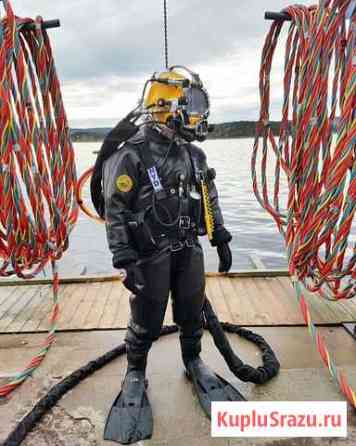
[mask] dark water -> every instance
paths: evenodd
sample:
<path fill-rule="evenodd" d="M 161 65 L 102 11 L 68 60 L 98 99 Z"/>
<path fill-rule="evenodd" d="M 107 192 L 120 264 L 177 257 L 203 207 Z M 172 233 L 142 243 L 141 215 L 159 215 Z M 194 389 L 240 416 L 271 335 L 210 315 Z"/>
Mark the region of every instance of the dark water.
<path fill-rule="evenodd" d="M 286 267 L 286 260 L 283 240 L 269 214 L 260 207 L 253 194 L 250 170 L 250 160 L 253 143 L 253 139 L 235 139 L 233 140 L 217 140 L 204 142 L 202 146 L 207 153 L 209 165 L 217 170 L 217 177 L 216 181 L 219 192 L 221 205 L 224 214 L 226 227 L 232 232 L 233 270 L 254 267 L 250 256 L 258 256 L 268 268 Z M 83 274 L 99 274 L 113 271 L 111 264 L 111 256 L 107 248 L 105 226 L 89 219 L 82 213 L 76 227 L 73 231 L 70 240 L 70 247 L 60 264 L 60 271 L 64 274 L 76 275 Z M 92 143 L 76 143 L 76 147 L 78 176 L 94 163 L 95 156 L 92 152 L 99 149 L 100 144 Z M 205 238 L 202 239 L 206 254 L 206 271 L 216 271 L 218 262 L 215 249 L 211 248 Z M 84 191 L 84 199 L 89 201 L 89 191 L 88 186 Z M 270 172 L 270 182 L 273 182 L 273 172 Z"/>

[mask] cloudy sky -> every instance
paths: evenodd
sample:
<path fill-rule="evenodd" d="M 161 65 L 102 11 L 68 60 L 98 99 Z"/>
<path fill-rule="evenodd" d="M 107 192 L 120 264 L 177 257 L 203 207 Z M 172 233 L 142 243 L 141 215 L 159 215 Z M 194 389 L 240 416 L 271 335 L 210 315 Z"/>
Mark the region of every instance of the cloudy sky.
<path fill-rule="evenodd" d="M 57 67 L 62 84 L 66 109 L 72 127 L 110 126 L 134 107 L 141 93 L 144 80 L 164 67 L 163 30 L 163 0 L 63 0 L 59 1 L 39 0 L 11 0 L 16 15 L 34 17 L 39 14 L 46 19 L 60 18 L 62 27 L 49 31 L 54 49 Z M 291 0 L 168 0 L 169 38 L 169 63 L 185 65 L 200 73 L 211 97 L 211 122 L 218 122 L 257 118 L 259 106 L 258 87 L 258 75 L 263 41 L 271 23 L 264 20 L 264 10 L 278 11 L 295 2 Z M 272 118 L 278 119 L 283 67 L 283 56 L 281 50 L 276 57 L 272 79 Z M 311 4 L 317 1 L 299 0 L 302 4 Z"/>

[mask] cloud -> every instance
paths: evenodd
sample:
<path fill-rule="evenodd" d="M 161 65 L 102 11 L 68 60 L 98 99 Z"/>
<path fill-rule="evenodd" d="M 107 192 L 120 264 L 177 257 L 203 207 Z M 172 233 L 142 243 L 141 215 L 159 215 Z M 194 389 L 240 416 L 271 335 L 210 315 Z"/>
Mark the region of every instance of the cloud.
<path fill-rule="evenodd" d="M 59 75 L 62 81 L 66 107 L 70 121 L 84 125 L 97 119 L 110 125 L 134 106 L 140 94 L 144 80 L 155 71 L 162 69 L 164 59 L 163 38 L 163 20 L 162 1 L 122 0 L 63 0 L 59 3 L 46 0 L 17 0 L 14 4 L 15 13 L 20 16 L 35 16 L 40 13 L 45 19 L 59 18 L 62 25 L 60 29 L 50 30 Z M 171 64 L 183 64 L 199 71 L 209 90 L 212 100 L 212 120 L 219 121 L 258 117 L 258 75 L 261 51 L 265 35 L 270 25 L 263 17 L 266 3 L 258 0 L 175 0 L 168 2 L 169 59 Z M 291 0 L 269 0 L 268 9 L 278 11 L 291 4 Z M 283 55 L 277 56 L 277 64 L 281 70 Z M 302 2 L 311 5 L 311 0 Z"/>

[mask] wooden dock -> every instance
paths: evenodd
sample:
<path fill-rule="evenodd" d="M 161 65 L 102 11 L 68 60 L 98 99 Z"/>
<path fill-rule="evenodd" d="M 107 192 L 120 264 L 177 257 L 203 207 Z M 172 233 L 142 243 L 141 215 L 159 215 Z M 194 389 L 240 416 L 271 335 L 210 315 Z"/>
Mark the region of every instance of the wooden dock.
<path fill-rule="evenodd" d="M 207 294 L 219 316 L 220 320 L 246 326 L 287 326 L 304 325 L 292 285 L 286 271 L 267 271 L 258 270 L 223 275 L 211 273 L 207 275 Z M 101 330 L 126 328 L 129 314 L 129 293 L 116 277 L 81 277 L 63 279 L 60 288 L 60 317 L 57 330 Z M 47 330 L 52 301 L 52 290 L 50 282 L 37 280 L 26 282 L 0 282 L 0 334 L 9 333 L 41 332 Z M 311 309 L 312 318 L 316 324 L 323 325 L 356 321 L 356 301 L 329 302 L 314 295 L 305 294 Z M 169 304 L 164 324 L 172 324 L 171 306 Z"/>

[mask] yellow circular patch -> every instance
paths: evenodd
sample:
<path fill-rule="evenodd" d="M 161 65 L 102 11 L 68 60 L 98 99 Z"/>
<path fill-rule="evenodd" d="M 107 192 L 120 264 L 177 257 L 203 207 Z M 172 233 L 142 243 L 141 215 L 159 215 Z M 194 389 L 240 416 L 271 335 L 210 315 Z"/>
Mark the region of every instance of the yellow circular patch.
<path fill-rule="evenodd" d="M 133 180 L 127 175 L 120 175 L 116 180 L 117 189 L 122 192 L 128 192 L 132 189 L 133 185 Z"/>

